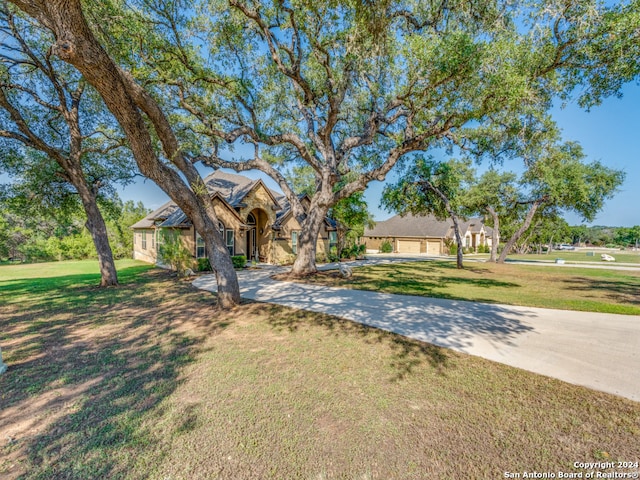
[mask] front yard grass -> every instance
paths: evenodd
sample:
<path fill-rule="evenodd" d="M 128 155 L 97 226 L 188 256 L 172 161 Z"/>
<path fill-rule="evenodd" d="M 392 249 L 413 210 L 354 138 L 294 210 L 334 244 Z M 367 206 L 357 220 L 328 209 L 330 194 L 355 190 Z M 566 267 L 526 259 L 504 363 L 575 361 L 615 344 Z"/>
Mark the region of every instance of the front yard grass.
<path fill-rule="evenodd" d="M 343 280 L 336 271 L 324 272 L 304 280 L 313 283 L 398 294 L 415 295 L 460 300 L 585 311 L 640 315 L 640 271 L 627 271 L 604 269 L 593 269 L 564 266 L 544 266 L 482 263 L 467 261 L 464 269 L 458 271 L 454 261 L 425 261 L 360 267 L 353 269 L 353 277 Z"/>
<path fill-rule="evenodd" d="M 22 271 L 3 270 L 0 282 L 0 344 L 9 369 L 0 379 L 0 478 L 57 479 L 117 478 L 226 479 L 286 478 L 457 479 L 503 478 L 504 472 L 573 471 L 573 462 L 607 460 L 640 461 L 640 403 L 587 389 L 323 315 L 257 303 L 246 303 L 226 313 L 214 310 L 215 297 L 163 272 L 132 261 L 120 268 L 121 287 L 97 289 L 98 275 L 63 264 L 42 267 L 48 278 L 34 278 Z"/>

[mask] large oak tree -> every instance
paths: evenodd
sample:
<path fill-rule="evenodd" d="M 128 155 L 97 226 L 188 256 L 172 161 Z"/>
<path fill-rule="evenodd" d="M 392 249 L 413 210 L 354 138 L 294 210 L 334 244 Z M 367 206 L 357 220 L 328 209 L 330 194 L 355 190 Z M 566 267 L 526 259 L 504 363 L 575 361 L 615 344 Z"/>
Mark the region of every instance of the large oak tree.
<path fill-rule="evenodd" d="M 160 40 L 151 44 L 141 39 L 144 62 L 156 86 L 161 83 L 192 131 L 209 141 L 200 143 L 200 161 L 241 171 L 259 169 L 277 180 L 302 228 L 293 275 L 303 275 L 315 272 L 315 246 L 324 218 L 336 203 L 364 189 L 373 180 L 381 180 L 406 155 L 449 143 L 466 144 L 478 141 L 465 128 L 488 122 L 520 120 L 523 116 L 546 111 L 555 97 L 567 99 L 577 84 L 584 88 L 579 98 L 584 105 L 596 104 L 602 96 L 617 92 L 622 83 L 637 76 L 638 29 L 638 2 L 606 8 L 589 0 L 558 2 L 551 0 L 530 4 L 508 2 L 348 1 L 321 2 L 268 0 L 193 1 L 188 10 L 174 0 L 135 1 L 148 18 L 148 27 Z M 315 186 L 309 210 L 304 208 L 283 172 L 302 163 L 314 170 Z"/>
<path fill-rule="evenodd" d="M 55 54 L 77 66 L 101 93 L 127 133 L 142 172 L 161 185 L 195 223 L 198 230 L 208 227 L 215 238 L 215 228 L 204 220 L 206 205 L 191 159 L 239 170 L 260 169 L 276 180 L 288 198 L 294 215 L 302 226 L 299 249 L 292 273 L 302 275 L 315 272 L 315 244 L 325 216 L 338 201 L 364 189 L 371 180 L 382 180 L 404 155 L 449 143 L 463 144 L 468 137 L 464 128 L 498 120 L 504 122 L 548 109 L 555 97 L 567 99 L 577 84 L 583 88 L 580 99 L 584 105 L 594 104 L 638 74 L 638 1 L 607 7 L 589 0 L 558 1 L 546 0 L 529 5 L 504 1 L 479 2 L 381 1 L 368 2 L 353 0 L 323 2 L 268 0 L 192 1 L 187 5 L 175 0 L 131 0 L 126 7 L 115 1 L 98 4 L 135 13 L 146 29 L 127 30 L 102 17 L 105 43 L 113 30 L 137 39 L 128 43 L 121 35 L 110 42 L 110 51 L 123 57 L 122 65 L 134 65 L 127 72 L 117 67 L 97 42 L 83 15 L 78 0 L 12 0 L 17 5 L 51 28 L 56 34 Z M 282 171 L 299 162 L 312 166 L 317 184 L 306 211 Z M 165 154 L 188 181 L 192 190 L 185 190 L 176 172 L 157 160 L 142 114 L 150 121 Z M 175 132 L 199 137 L 188 155 Z M 238 148 L 242 142 L 251 148 L 249 156 Z M 231 160 L 224 145 L 236 148 Z M 355 179 L 345 180 L 354 171 L 359 172 Z M 170 108 L 171 116 L 160 108 Z"/>
<path fill-rule="evenodd" d="M 135 172 L 123 139 L 111 116 L 105 114 L 102 100 L 83 80 L 76 70 L 47 53 L 53 38 L 45 30 L 22 18 L 17 18 L 10 10 L 0 5 L 0 29 L 3 39 L 0 57 L 0 170 L 11 175 L 10 196 L 23 197 L 25 206 L 46 211 L 49 215 L 62 214 L 75 209 L 79 199 L 86 216 L 86 225 L 96 249 L 101 277 L 101 286 L 118 285 L 117 273 L 104 219 L 98 203 L 107 194 L 112 194 L 113 182 L 125 183 Z"/>
<path fill-rule="evenodd" d="M 125 71 L 118 66 L 97 40 L 88 24 L 80 0 L 66 0 L 28 1 L 17 0 L 11 2 L 53 33 L 56 42 L 50 47 L 52 53 L 77 68 L 86 80 L 99 92 L 108 108 L 122 127 L 141 173 L 151 179 L 169 195 L 190 219 L 204 240 L 209 258 L 218 282 L 218 303 L 224 307 L 230 307 L 240 302 L 238 281 L 225 244 L 217 228 L 217 220 L 212 203 L 203 181 L 192 162 L 182 149 L 166 114 L 155 100 Z M 161 150 L 156 149 L 155 138 L 161 143 Z"/>

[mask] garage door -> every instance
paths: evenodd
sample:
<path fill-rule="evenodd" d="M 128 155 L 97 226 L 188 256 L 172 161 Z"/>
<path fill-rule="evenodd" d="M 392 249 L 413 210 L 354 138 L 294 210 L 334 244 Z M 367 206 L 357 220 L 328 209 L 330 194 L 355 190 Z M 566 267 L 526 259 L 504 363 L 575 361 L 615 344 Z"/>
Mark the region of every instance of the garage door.
<path fill-rule="evenodd" d="M 420 241 L 398 240 L 398 253 L 420 253 Z"/>
<path fill-rule="evenodd" d="M 427 241 L 427 254 L 430 255 L 440 255 L 440 242 L 434 241 Z"/>

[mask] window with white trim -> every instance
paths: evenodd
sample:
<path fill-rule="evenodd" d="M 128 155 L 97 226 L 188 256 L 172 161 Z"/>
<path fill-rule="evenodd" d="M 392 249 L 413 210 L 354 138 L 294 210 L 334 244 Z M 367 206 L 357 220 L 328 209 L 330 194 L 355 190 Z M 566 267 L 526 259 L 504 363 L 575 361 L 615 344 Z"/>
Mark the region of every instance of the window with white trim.
<path fill-rule="evenodd" d="M 234 231 L 231 229 L 227 229 L 226 232 L 226 245 L 229 252 L 232 257 L 234 254 Z"/>
<path fill-rule="evenodd" d="M 293 255 L 298 253 L 298 238 L 299 232 L 295 231 L 291 232 L 292 251 Z"/>
<path fill-rule="evenodd" d="M 338 239 L 337 235 L 337 231 L 329 231 L 329 245 L 330 249 L 334 247 L 337 247 Z"/>
<path fill-rule="evenodd" d="M 196 232 L 196 258 L 206 258 L 206 251 L 204 239 L 200 236 L 200 234 Z"/>
<path fill-rule="evenodd" d="M 147 248 L 146 231 L 143 231 L 141 235 L 142 235 L 141 244 L 143 250 L 146 250 Z"/>

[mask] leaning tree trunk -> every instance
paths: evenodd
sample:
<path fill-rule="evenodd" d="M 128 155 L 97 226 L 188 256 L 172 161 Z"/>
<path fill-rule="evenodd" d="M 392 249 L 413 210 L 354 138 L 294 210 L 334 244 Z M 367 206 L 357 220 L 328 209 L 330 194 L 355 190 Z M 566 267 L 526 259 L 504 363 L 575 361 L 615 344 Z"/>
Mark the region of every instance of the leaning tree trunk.
<path fill-rule="evenodd" d="M 504 263 L 508 254 L 513 247 L 520 238 L 527 230 L 530 226 L 533 218 L 538 208 L 543 201 L 544 200 L 535 200 L 532 204 L 525 218 L 524 222 L 521 226 L 511 237 L 507 242 L 497 262 L 498 263 Z"/>
<path fill-rule="evenodd" d="M 210 238 L 213 235 L 220 233 L 213 230 L 202 235 L 205 242 L 208 257 L 218 285 L 217 294 L 218 303 L 219 307 L 226 309 L 237 305 L 240 301 L 240 293 L 236 275 L 228 250 L 223 246 L 221 241 L 216 241 Z M 237 281 L 229 281 L 234 279 Z"/>
<path fill-rule="evenodd" d="M 101 287 L 118 285 L 117 273 L 113 257 L 112 250 L 109 243 L 106 225 L 103 217 L 98 207 L 95 196 L 90 192 L 80 193 L 80 195 L 87 218 L 86 226 L 90 233 L 97 252 L 99 267 L 101 275 Z"/>
<path fill-rule="evenodd" d="M 194 167 L 186 162 L 178 148 L 178 142 L 158 105 L 131 80 L 127 78 L 98 42 L 88 26 L 79 0 L 57 0 L 37 1 L 10 0 L 28 15 L 36 18 L 53 31 L 56 41 L 51 50 L 54 55 L 74 66 L 99 93 L 125 133 L 134 157 L 142 174 L 160 186 L 191 220 L 199 231 L 207 231 L 214 221 L 206 215 L 206 206 L 184 182 L 178 173 L 158 159 L 146 122 L 142 115 L 141 109 L 152 122 L 167 157 L 183 167 L 180 171 L 187 177 L 196 175 Z M 217 285 L 223 307 L 237 304 L 240 300 L 236 273 L 227 269 L 224 260 L 218 267 L 217 275 L 223 276 Z M 207 244 L 216 243 L 209 250 L 219 251 L 224 244 L 221 237 L 208 236 Z M 212 252 L 215 262 L 218 257 L 216 253 Z M 188 180 L 193 186 L 193 177 Z M 231 262 L 227 253 L 226 262 Z"/>
<path fill-rule="evenodd" d="M 497 257 L 497 253 L 499 242 L 499 217 L 496 212 L 491 206 L 487 206 L 486 209 L 489 213 L 493 219 L 492 242 L 489 261 L 492 262 L 496 262 Z"/>
<path fill-rule="evenodd" d="M 72 144 L 72 153 L 69 158 L 61 158 L 55 159 L 65 171 L 71 184 L 76 188 L 82 203 L 87 219 L 85 224 L 91 236 L 96 249 L 101 277 L 100 287 L 113 286 L 118 285 L 117 273 L 113 257 L 112 250 L 109 243 L 107 229 L 104 219 L 98 207 L 96 197 L 96 193 L 88 184 L 81 166 L 81 158 L 79 152 L 74 149 Z"/>

